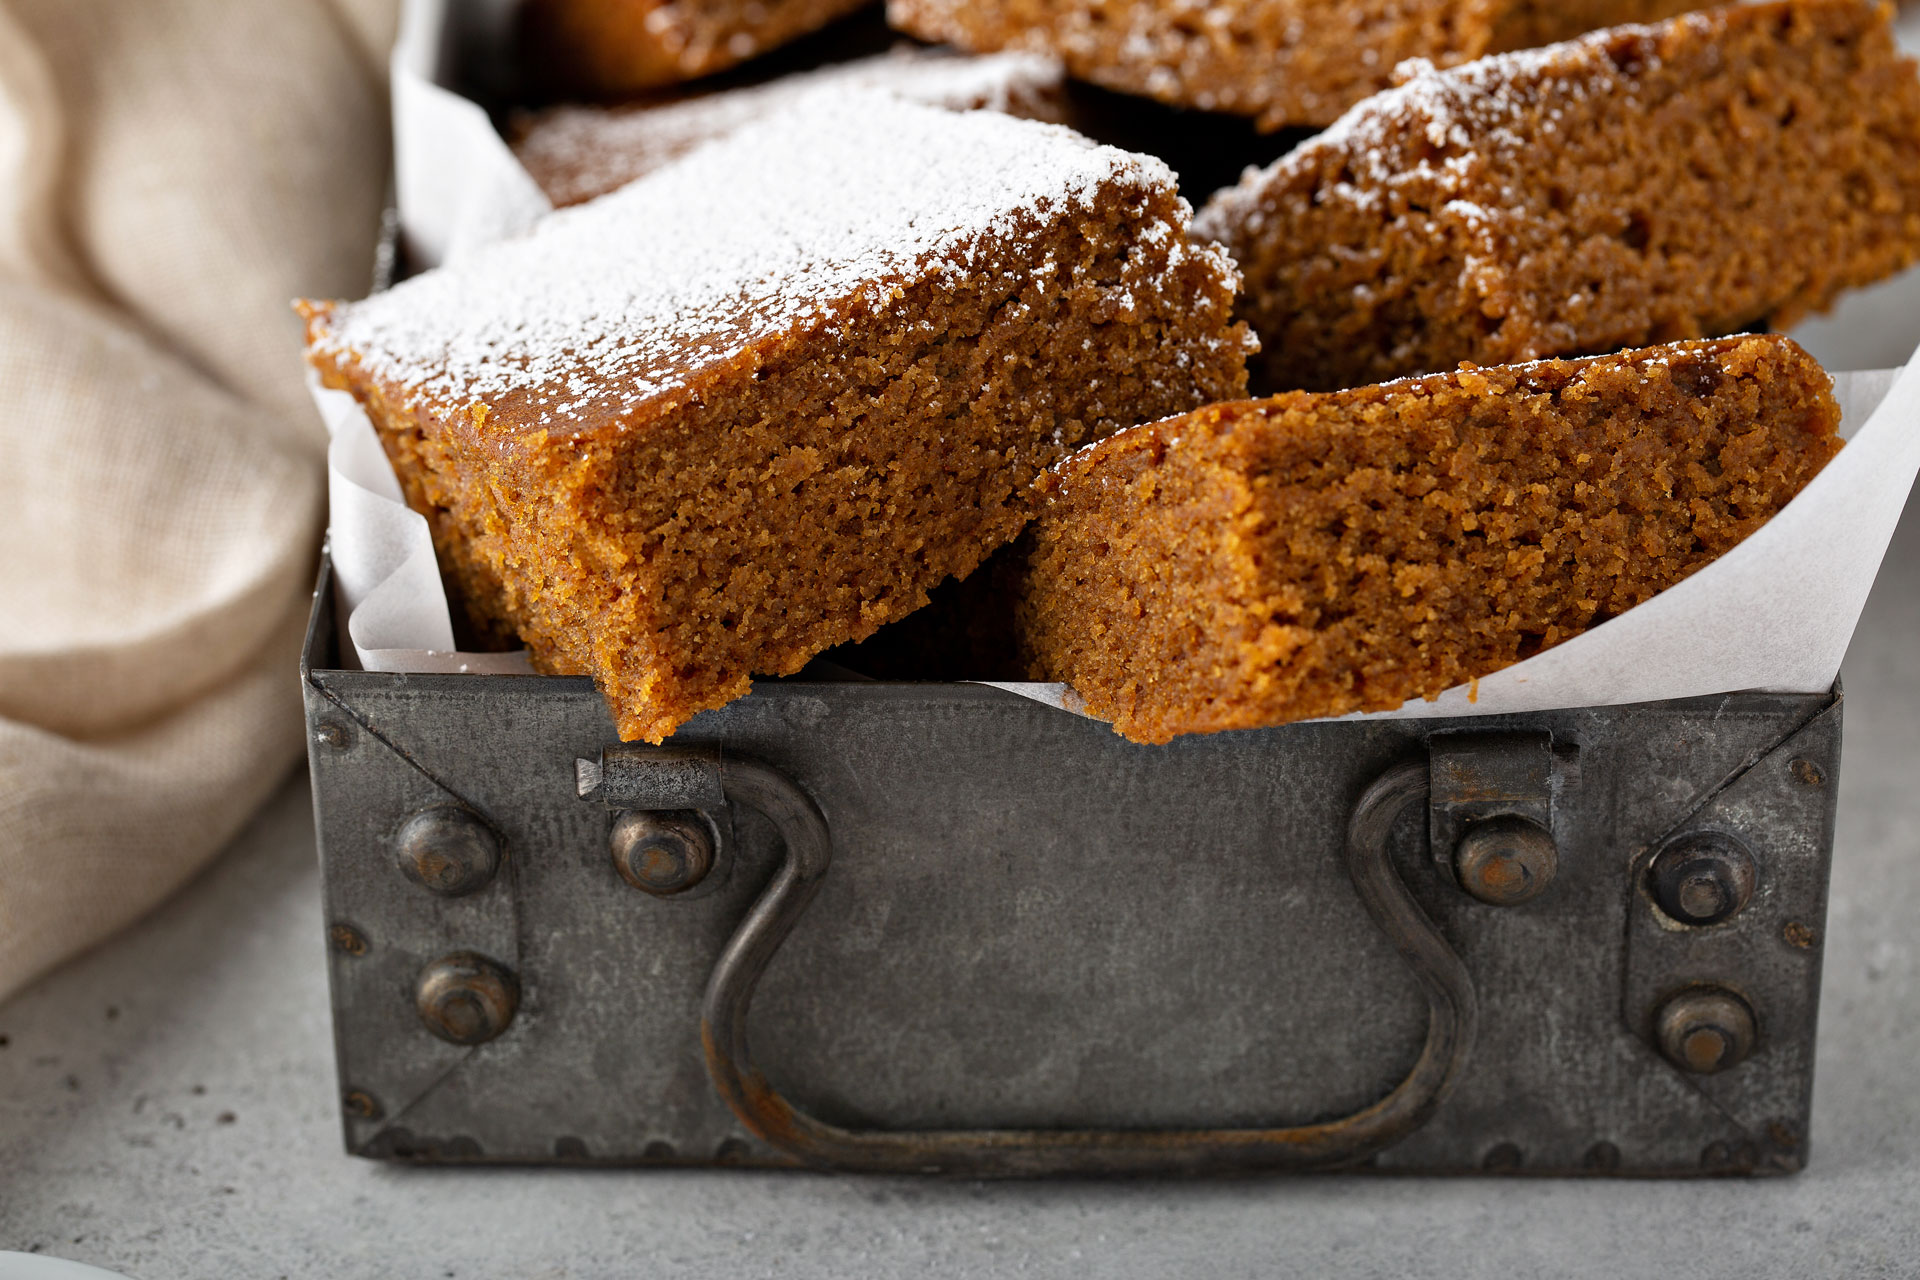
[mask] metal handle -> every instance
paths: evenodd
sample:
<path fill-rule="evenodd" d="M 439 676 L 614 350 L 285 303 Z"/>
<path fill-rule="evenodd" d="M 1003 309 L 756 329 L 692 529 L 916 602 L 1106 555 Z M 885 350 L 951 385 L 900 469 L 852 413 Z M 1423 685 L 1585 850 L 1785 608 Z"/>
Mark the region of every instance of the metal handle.
<path fill-rule="evenodd" d="M 720 765 L 726 798 L 758 809 L 777 825 L 786 843 L 786 859 L 724 949 L 707 985 L 700 1030 L 712 1083 L 742 1123 L 761 1139 L 809 1164 L 848 1171 L 944 1173 L 971 1176 L 1028 1176 L 1058 1174 L 1204 1173 L 1243 1169 L 1312 1170 L 1355 1163 L 1416 1131 L 1439 1107 L 1463 1069 L 1476 1032 L 1476 997 L 1466 968 L 1415 903 L 1388 861 L 1387 842 L 1396 817 L 1429 794 L 1428 768 L 1423 762 L 1393 767 L 1367 789 L 1350 818 L 1346 852 L 1350 876 L 1367 910 L 1412 969 L 1428 999 L 1428 1034 L 1411 1072 L 1386 1097 L 1344 1118 L 1322 1123 L 1269 1129 L 882 1131 L 845 1129 L 809 1116 L 776 1091 L 750 1060 L 746 1029 L 750 1001 L 767 965 L 817 890 L 830 864 L 831 844 L 826 821 L 812 800 L 772 768 L 730 758 Z"/>

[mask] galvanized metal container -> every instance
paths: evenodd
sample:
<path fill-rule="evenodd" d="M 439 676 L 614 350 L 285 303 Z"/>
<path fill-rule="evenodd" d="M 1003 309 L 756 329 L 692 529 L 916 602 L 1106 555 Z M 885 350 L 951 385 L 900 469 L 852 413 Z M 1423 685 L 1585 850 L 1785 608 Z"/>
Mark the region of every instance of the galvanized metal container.
<path fill-rule="evenodd" d="M 379 674 L 341 668 L 330 578 L 323 567 L 303 667 L 346 1141 L 352 1153 L 395 1160 L 734 1164 L 991 1175 L 1272 1170 L 1654 1174 L 1772 1174 L 1804 1165 L 1840 740 L 1841 696 L 1746 694 L 1480 719 L 1317 723 L 1135 746 L 1099 725 L 985 685 L 778 681 L 692 722 L 663 749 L 620 745 L 599 695 L 584 678 Z"/>

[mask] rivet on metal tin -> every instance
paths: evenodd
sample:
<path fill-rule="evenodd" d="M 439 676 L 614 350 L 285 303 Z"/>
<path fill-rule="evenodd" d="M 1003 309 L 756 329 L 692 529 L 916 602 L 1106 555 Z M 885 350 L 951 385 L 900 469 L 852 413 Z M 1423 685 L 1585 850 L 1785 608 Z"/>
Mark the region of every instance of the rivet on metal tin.
<path fill-rule="evenodd" d="M 1825 774 L 1817 764 L 1804 758 L 1794 758 L 1789 765 L 1790 772 L 1797 780 L 1806 785 L 1818 787 L 1825 784 Z"/>
<path fill-rule="evenodd" d="M 353 735 L 351 730 L 338 721 L 328 720 L 320 723 L 314 730 L 314 739 L 320 745 L 336 750 L 343 750 L 352 745 Z"/>
<path fill-rule="evenodd" d="M 457 952 L 433 962 L 422 973 L 416 985 L 415 1003 L 417 1012 L 427 1029 L 440 1038 L 456 1045 L 477 1045 L 493 1039 L 505 1031 L 516 1013 L 520 990 L 514 974 L 493 960 L 474 952 Z"/>
<path fill-rule="evenodd" d="M 336 921 L 329 925 L 328 930 L 329 945 L 334 951 L 350 956 L 357 957 L 365 955 L 369 948 L 368 940 L 356 928 L 344 922 Z"/>
<path fill-rule="evenodd" d="M 384 1110 L 377 1100 L 365 1090 L 349 1089 L 342 1096 L 342 1106 L 347 1115 L 360 1120 L 377 1120 L 383 1116 Z"/>
<path fill-rule="evenodd" d="M 628 810 L 616 817 L 610 837 L 610 853 L 616 869 L 629 884 L 655 896 L 666 897 L 689 891 L 701 883 L 714 865 L 714 844 L 710 833 L 697 817 Z"/>
<path fill-rule="evenodd" d="M 1505 1171 L 1519 1169 L 1524 1161 L 1523 1153 L 1517 1145 L 1509 1142 L 1504 1142 L 1496 1145 L 1487 1151 L 1482 1161 L 1482 1168 L 1491 1171 Z"/>
<path fill-rule="evenodd" d="M 1510 815 L 1475 823 L 1460 840 L 1455 857 L 1455 869 L 1461 886 L 1476 899 L 1495 906 L 1515 906 L 1537 897 L 1549 887 L 1557 872 L 1557 847 L 1552 836 L 1536 823 Z"/>
<path fill-rule="evenodd" d="M 1656 1016 L 1657 1039 L 1662 1052 L 1676 1067 L 1693 1074 L 1715 1074 L 1737 1065 L 1751 1053 L 1756 1036 L 1756 1024 L 1753 1012 L 1743 999 L 1722 987 L 1704 986 L 1684 990 L 1667 999 Z"/>
<path fill-rule="evenodd" d="M 1650 869 L 1653 894 L 1663 913 L 1684 924 L 1703 926 L 1721 923 L 1739 912 L 1751 898 L 1757 881 L 1756 861 L 1743 844 L 1729 834 L 1708 831 L 1680 835 L 1657 854 Z"/>
<path fill-rule="evenodd" d="M 488 825 L 470 811 L 450 805 L 418 811 L 402 826 L 395 843 L 396 863 L 407 878 L 441 897 L 461 897 L 483 888 L 494 877 L 500 862 L 500 841 Z"/>

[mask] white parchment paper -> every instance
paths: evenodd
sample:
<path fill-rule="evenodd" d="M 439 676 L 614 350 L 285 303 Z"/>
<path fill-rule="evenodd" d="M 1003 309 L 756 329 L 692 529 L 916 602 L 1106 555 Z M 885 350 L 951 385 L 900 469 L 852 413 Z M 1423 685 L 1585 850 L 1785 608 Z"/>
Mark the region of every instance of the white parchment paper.
<path fill-rule="evenodd" d="M 1636 608 L 1519 664 L 1426 701 L 1347 719 L 1464 716 L 1621 704 L 1747 690 L 1818 693 L 1832 685 L 1920 464 L 1920 358 L 1901 369 L 1835 375 L 1847 446 L 1787 507 L 1752 536 L 1699 572 Z M 1064 684 L 997 685 L 1077 713 L 1080 699 Z"/>
<path fill-rule="evenodd" d="M 517 159 L 480 106 L 445 86 L 459 50 L 501 45 L 512 21 L 514 0 L 406 0 L 390 64 L 397 204 L 408 261 L 416 269 L 434 266 L 472 248 L 520 233 L 553 209 L 550 202 Z"/>
<path fill-rule="evenodd" d="M 1783 512 L 1729 554 L 1656 598 L 1574 639 L 1468 686 L 1372 718 L 1479 715 L 1628 703 L 1745 690 L 1818 692 L 1831 686 L 1920 465 L 1920 359 L 1908 358 L 1905 369 L 1835 374 L 1848 446 Z M 410 261 L 428 265 L 524 229 L 551 208 L 479 107 L 441 84 L 457 34 L 449 23 L 499 24 L 507 11 L 505 0 L 408 0 L 392 62 L 397 187 Z M 331 546 L 347 634 L 360 663 L 371 670 L 526 673 L 526 655 L 455 652 L 449 611 L 425 519 L 407 508 L 371 424 L 350 396 L 315 386 L 313 393 L 330 430 Z M 1853 351 L 1904 358 L 1920 340 L 1920 269 L 1844 301 L 1834 314 L 1795 332 L 1830 369 L 1854 367 Z M 994 686 L 1066 710 L 1078 711 L 1078 698 L 1063 684 L 1006 684 Z M 1903 37 L 1920 40 L 1919 14 L 1907 18 Z"/>
<path fill-rule="evenodd" d="M 449 607 L 425 517 L 409 508 L 371 422 L 350 393 L 326 389 L 310 376 L 309 388 L 329 431 L 329 545 L 339 602 L 347 636 L 361 666 L 367 670 L 409 672 L 468 672 L 478 674 L 528 674 L 532 670 L 524 653 L 465 653 L 456 651 Z"/>

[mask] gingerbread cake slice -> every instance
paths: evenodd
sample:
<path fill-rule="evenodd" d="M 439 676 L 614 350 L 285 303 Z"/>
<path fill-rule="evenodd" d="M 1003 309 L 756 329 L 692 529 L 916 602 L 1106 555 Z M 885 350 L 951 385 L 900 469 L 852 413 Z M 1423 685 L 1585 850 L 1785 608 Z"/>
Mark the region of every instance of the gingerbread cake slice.
<path fill-rule="evenodd" d="M 1254 117 L 1264 129 L 1329 123 L 1353 103 L 1387 86 L 1397 63 L 1420 56 L 1446 66 L 1496 51 L 1556 40 L 1607 25 L 1656 19 L 1701 7 L 1701 0 L 1231 0 L 1225 3 L 1169 3 L 1164 0 L 888 0 L 888 19 L 898 30 L 973 50 L 1029 49 L 1059 55 L 1073 75 L 1115 90 L 1148 96 L 1173 105 Z"/>
<path fill-rule="evenodd" d="M 1094 145 L 1065 129 L 986 112 L 956 113 L 867 92 L 818 94 L 599 200 L 554 214 L 524 239 L 497 244 L 357 304 L 307 304 L 310 360 L 327 384 L 354 392 L 377 427 L 411 505 L 428 516 L 444 568 L 480 626 L 521 638 L 542 670 L 593 675 L 607 695 L 622 736 L 659 741 L 691 716 L 748 692 L 750 674 L 791 674 L 815 654 L 918 607 L 941 579 L 966 573 L 1030 519 L 1038 475 L 1073 449 L 1121 428 L 1244 392 L 1247 334 L 1230 320 L 1235 274 L 1223 252 L 1188 239 L 1189 210 L 1160 162 Z"/>
<path fill-rule="evenodd" d="M 1064 122 L 1063 72 L 1057 60 L 1037 54 L 1012 53 L 981 56 L 903 45 L 887 52 L 749 86 L 622 106 L 567 104 L 530 114 L 515 122 L 513 148 L 517 157 L 556 207 L 583 202 L 624 186 L 699 146 L 787 108 L 804 96 L 828 88 L 871 89 L 954 110 L 986 109 L 1030 119 Z"/>
<path fill-rule="evenodd" d="M 1121 433 L 1075 454 L 1050 476 L 1051 498 L 1023 541 L 1015 604 L 1018 633 L 1035 678 L 1066 681 L 1125 737 L 1140 741 L 1392 708 L 1489 674 L 1576 635 L 1670 587 L 1733 547 L 1781 509 L 1837 452 L 1838 409 L 1822 369 L 1789 338 L 1766 336 L 1688 342 L 1605 357 L 1469 370 L 1352 390 L 1219 405 Z"/>
<path fill-rule="evenodd" d="M 1328 131 L 1213 198 L 1195 221 L 1198 233 L 1226 244 L 1247 275 L 1242 310 L 1264 342 L 1256 388 L 1326 390 L 1455 367 L 1597 352 L 1792 322 L 1829 305 L 1842 290 L 1881 279 L 1920 259 L 1920 77 L 1895 46 L 1886 9 L 1860 0 L 1782 0 L 1686 16 L 1661 25 L 1617 29 L 1535 51 L 1494 57 L 1448 71 L 1420 68 L 1405 85 L 1364 102 Z"/>
<path fill-rule="evenodd" d="M 672 85 L 728 69 L 812 32 L 862 7 L 869 0 L 525 0 L 518 13 L 531 72 L 558 90 L 575 94 L 617 95 Z"/>

